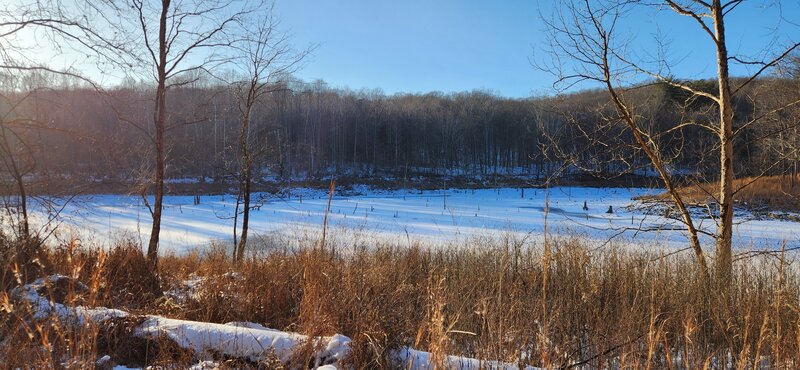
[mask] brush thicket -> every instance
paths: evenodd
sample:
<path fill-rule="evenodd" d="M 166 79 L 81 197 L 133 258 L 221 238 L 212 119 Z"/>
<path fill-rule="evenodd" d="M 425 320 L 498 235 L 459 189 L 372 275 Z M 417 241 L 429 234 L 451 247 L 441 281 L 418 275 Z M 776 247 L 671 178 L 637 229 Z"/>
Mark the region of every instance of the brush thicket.
<path fill-rule="evenodd" d="M 215 322 L 252 321 L 269 327 L 315 335 L 345 334 L 353 339 L 350 363 L 357 368 L 388 367 L 387 355 L 404 345 L 431 352 L 431 364 L 444 364 L 446 354 L 549 367 L 622 368 L 723 368 L 728 361 L 733 368 L 774 367 L 793 368 L 800 358 L 799 275 L 792 261 L 779 255 L 763 255 L 738 259 L 729 291 L 724 295 L 699 283 L 699 273 L 690 255 L 611 248 L 592 250 L 579 237 L 550 240 L 550 255 L 545 260 L 538 245 L 510 237 L 477 239 L 446 247 L 371 245 L 325 248 L 313 243 L 304 248 L 268 248 L 235 265 L 221 246 L 201 253 L 162 256 L 157 277 L 149 272 L 139 250 L 124 244 L 107 251 L 54 248 L 42 251 L 43 273 L 65 273 L 89 284 L 91 294 L 79 304 L 107 306 L 177 318 Z M 95 345 L 104 334 L 97 328 L 83 333 L 44 322 L 45 333 L 32 329 L 23 309 L 15 306 L 4 312 L 2 357 L 11 353 L 48 352 L 52 362 L 106 355 L 107 347 Z M 190 295 L 181 299 L 160 292 L 186 290 L 185 280 L 195 282 Z M 160 362 L 172 355 L 164 350 Z M 152 278 L 162 285 L 151 286 Z"/>

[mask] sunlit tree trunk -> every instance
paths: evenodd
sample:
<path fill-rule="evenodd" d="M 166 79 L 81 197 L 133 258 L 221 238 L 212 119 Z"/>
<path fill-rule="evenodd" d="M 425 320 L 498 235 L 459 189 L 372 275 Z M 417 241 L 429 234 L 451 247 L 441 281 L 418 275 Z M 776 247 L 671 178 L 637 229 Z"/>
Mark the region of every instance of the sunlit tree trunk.
<path fill-rule="evenodd" d="M 720 213 L 716 246 L 716 278 L 719 284 L 726 285 L 730 282 L 732 270 L 732 242 L 733 210 L 733 182 L 734 178 L 733 159 L 733 132 L 732 128 L 733 114 L 732 100 L 728 64 L 728 55 L 726 44 L 723 10 L 719 0 L 714 0 L 712 4 L 712 14 L 715 28 L 718 70 L 719 104 L 720 175 L 719 182 L 719 207 Z"/>
<path fill-rule="evenodd" d="M 166 82 L 167 76 L 166 72 L 167 56 L 167 18 L 171 0 L 162 0 L 162 5 L 159 23 L 158 63 L 156 67 L 157 71 L 157 83 L 154 118 L 155 138 L 154 136 L 155 152 L 154 199 L 152 214 L 153 220 L 147 254 L 148 260 L 155 266 L 157 262 L 163 204 L 165 165 L 165 148 L 164 135 L 166 128 Z"/>

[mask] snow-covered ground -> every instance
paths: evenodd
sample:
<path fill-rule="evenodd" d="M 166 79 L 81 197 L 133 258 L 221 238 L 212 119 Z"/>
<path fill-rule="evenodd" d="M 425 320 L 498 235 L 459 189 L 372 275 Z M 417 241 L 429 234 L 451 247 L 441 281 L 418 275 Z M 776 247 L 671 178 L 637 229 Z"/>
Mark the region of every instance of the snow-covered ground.
<path fill-rule="evenodd" d="M 678 221 L 643 212 L 633 197 L 661 192 L 651 189 L 557 187 L 549 190 L 549 212 L 545 223 L 546 190 L 507 188 L 502 189 L 427 191 L 387 191 L 358 188 L 338 194 L 333 198 L 328 220 L 331 234 L 366 240 L 376 239 L 403 244 L 419 241 L 435 243 L 455 243 L 477 237 L 490 237 L 513 233 L 540 238 L 546 225 L 549 232 L 564 235 L 584 235 L 598 243 L 632 241 L 638 244 L 671 247 L 685 246 L 686 236 Z M 105 244 L 124 235 L 147 243 L 151 218 L 145 203 L 138 196 L 97 195 L 78 197 L 67 204 L 60 215 L 60 224 L 54 236 L 63 239 L 80 238 L 84 244 Z M 161 235 L 162 251 L 183 251 L 207 246 L 211 240 L 232 241 L 235 196 L 201 196 L 200 205 L 195 205 L 193 196 L 166 196 Z M 254 199 L 264 199 L 251 214 L 251 232 L 262 235 L 280 235 L 285 238 L 319 238 L 327 203 L 327 191 L 298 189 L 287 195 L 257 194 Z M 735 244 L 738 248 L 777 249 L 783 241 L 790 246 L 799 245 L 800 223 L 772 220 L 753 220 L 740 216 L 734 231 Z M 700 223 L 703 229 L 714 230 L 713 220 L 707 218 Z M 38 214 L 40 221 L 47 215 L 41 209 Z M 703 242 L 710 247 L 713 241 L 706 237 Z M 613 206 L 613 213 L 606 212 Z"/>
<path fill-rule="evenodd" d="M 345 368 L 342 363 L 350 354 L 350 338 L 337 334 L 332 336 L 311 338 L 299 333 L 280 331 L 249 322 L 234 322 L 223 324 L 172 319 L 160 316 L 141 316 L 142 321 L 131 329 L 130 336 L 152 340 L 170 340 L 181 348 L 194 351 L 200 362 L 190 369 L 219 369 L 218 365 L 209 359 L 221 356 L 255 362 L 264 361 L 272 357 L 287 365 L 296 359 L 296 351 L 311 339 L 315 351 L 311 357 L 309 367 L 327 370 Z M 62 275 L 53 275 L 13 289 L 9 295 L 14 303 L 30 306 L 34 320 L 44 320 L 52 317 L 64 324 L 75 327 L 91 325 L 105 325 L 111 320 L 131 316 L 127 311 L 102 307 L 91 308 L 82 306 L 72 306 L 51 301 L 46 296 L 48 289 L 58 285 L 58 281 L 67 281 L 77 287 L 89 288 Z M 433 357 L 431 353 L 407 347 L 402 347 L 387 353 L 393 367 L 414 370 L 423 370 L 436 368 L 431 364 Z M 517 364 L 483 360 L 451 355 L 442 357 L 447 369 L 475 370 L 484 369 L 512 370 L 520 368 Z M 113 364 L 115 359 L 107 354 L 96 360 L 96 365 Z M 125 366 L 115 366 L 118 370 L 132 369 Z M 527 365 L 526 370 L 538 370 Z M 302 368 L 295 365 L 287 368 Z"/>

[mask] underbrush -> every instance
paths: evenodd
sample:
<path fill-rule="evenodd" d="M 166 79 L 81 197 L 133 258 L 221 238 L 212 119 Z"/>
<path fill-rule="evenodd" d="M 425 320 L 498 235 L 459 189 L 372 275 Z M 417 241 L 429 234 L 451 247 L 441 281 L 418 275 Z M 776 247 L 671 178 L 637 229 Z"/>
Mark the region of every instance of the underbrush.
<path fill-rule="evenodd" d="M 423 246 L 362 245 L 336 248 L 264 248 L 236 266 L 219 245 L 202 252 L 162 256 L 157 274 L 152 273 L 140 250 L 131 243 L 121 243 L 105 252 L 71 245 L 40 250 L 41 275 L 62 274 L 84 283 L 86 288 L 54 287 L 49 295 L 69 305 L 104 306 L 175 318 L 219 323 L 249 321 L 271 328 L 318 336 L 340 333 L 352 339 L 349 364 L 356 368 L 387 368 L 387 353 L 403 346 L 429 351 L 435 364 L 449 354 L 551 368 L 671 368 L 678 369 L 731 368 L 795 368 L 800 360 L 800 277 L 791 261 L 781 255 L 744 257 L 736 261 L 736 272 L 725 293 L 700 283 L 699 274 L 690 255 L 615 249 L 590 250 L 580 239 L 553 240 L 546 253 L 541 247 L 510 237 L 502 239 L 475 240 L 446 248 L 427 248 Z M 192 354 L 164 343 L 118 343 L 130 323 L 118 322 L 116 328 L 68 327 L 54 320 L 33 320 L 26 308 L 10 300 L 7 287 L 2 302 L 0 367 L 103 368 L 96 361 L 109 354 L 114 361 L 146 365 L 175 363 L 187 365 L 197 361 Z M 5 287 L 22 284 L 39 276 L 22 276 L 17 265 L 4 266 Z"/>

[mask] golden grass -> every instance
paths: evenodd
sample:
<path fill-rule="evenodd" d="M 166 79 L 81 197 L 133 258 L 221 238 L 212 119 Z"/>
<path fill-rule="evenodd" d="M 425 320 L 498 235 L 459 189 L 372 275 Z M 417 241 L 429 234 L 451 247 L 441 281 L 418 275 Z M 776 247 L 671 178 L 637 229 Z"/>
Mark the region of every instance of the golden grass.
<path fill-rule="evenodd" d="M 734 180 L 734 190 L 742 188 L 735 194 L 734 199 L 739 204 L 751 207 L 767 207 L 772 210 L 800 211 L 800 175 L 768 176 L 758 178 L 748 177 Z M 715 203 L 718 196 L 718 183 L 710 182 L 690 185 L 679 189 L 680 193 L 688 203 L 701 204 Z M 666 194 L 660 194 L 660 199 L 666 199 L 670 197 Z"/>
<path fill-rule="evenodd" d="M 433 249 L 422 246 L 400 247 L 388 245 L 355 246 L 335 253 L 312 245 L 299 249 L 269 249 L 234 265 L 225 249 L 217 247 L 202 253 L 162 257 L 158 277 L 164 291 L 181 286 L 191 276 L 202 281 L 193 297 L 181 302 L 151 287 L 129 296 L 136 282 L 154 278 L 142 269 L 146 262 L 124 245 L 103 253 L 72 248 L 56 248 L 43 251 L 44 273 L 65 273 L 92 286 L 91 299 L 81 299 L 82 304 L 110 306 L 178 318 L 215 322 L 250 321 L 274 328 L 316 335 L 344 334 L 353 339 L 350 363 L 354 368 L 386 368 L 389 350 L 406 346 L 431 351 L 435 362 L 450 354 L 546 367 L 631 368 L 722 368 L 730 353 L 733 368 L 752 368 L 757 360 L 772 368 L 794 368 L 800 360 L 800 274 L 783 258 L 762 257 L 737 260 L 735 277 L 725 298 L 697 283 L 699 275 L 691 256 L 613 249 L 592 251 L 579 239 L 554 240 L 550 257 L 544 260 L 539 248 L 510 237 L 490 240 L 474 240 L 457 247 Z M 60 368 L 65 359 L 81 359 L 91 369 L 92 359 L 118 351 L 119 345 L 110 346 L 102 327 L 79 333 L 51 323 L 35 323 L 45 330 L 21 330 L 32 325 L 18 307 L 3 312 L 0 368 L 19 366 L 34 357 L 38 367 Z M 148 365 L 192 362 L 190 354 L 167 347 L 146 361 Z"/>

